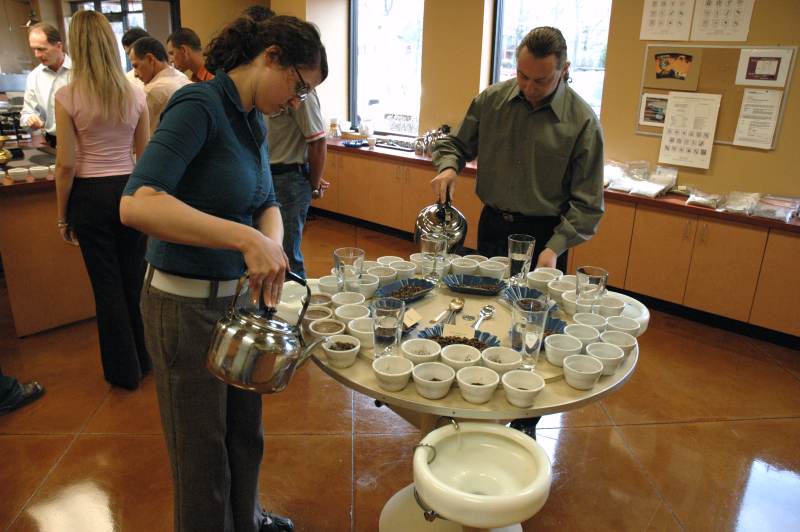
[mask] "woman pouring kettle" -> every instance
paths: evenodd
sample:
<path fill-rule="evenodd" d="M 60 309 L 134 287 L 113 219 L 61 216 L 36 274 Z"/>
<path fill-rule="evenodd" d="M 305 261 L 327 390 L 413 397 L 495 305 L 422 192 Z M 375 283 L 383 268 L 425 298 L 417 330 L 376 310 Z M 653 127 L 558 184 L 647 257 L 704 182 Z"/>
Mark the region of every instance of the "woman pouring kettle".
<path fill-rule="evenodd" d="M 259 23 L 247 18 L 237 19 L 223 29 L 208 45 L 206 67 L 217 75 L 213 81 L 186 86 L 174 95 L 162 116 L 160 124 L 132 175 L 121 203 L 122 222 L 150 235 L 146 258 L 149 266 L 141 301 L 147 344 L 154 360 L 160 412 L 171 465 L 174 488 L 174 531 L 206 530 L 247 532 L 293 530 L 292 521 L 260 510 L 258 477 L 263 448 L 261 396 L 220 383 L 206 369 L 206 355 L 214 325 L 231 302 L 238 279 L 247 269 L 252 293 L 262 293 L 265 305 L 276 306 L 289 262 L 281 246 L 283 229 L 271 179 L 262 113 L 275 113 L 287 106 L 297 107 L 312 89 L 327 77 L 327 58 L 316 27 L 292 17 L 281 16 Z"/>

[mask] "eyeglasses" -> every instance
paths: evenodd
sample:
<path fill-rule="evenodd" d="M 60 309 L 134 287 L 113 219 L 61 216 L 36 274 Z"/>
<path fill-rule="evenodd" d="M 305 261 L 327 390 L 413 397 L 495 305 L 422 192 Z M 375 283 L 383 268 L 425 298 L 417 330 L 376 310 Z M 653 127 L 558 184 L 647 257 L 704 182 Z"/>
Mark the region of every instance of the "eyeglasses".
<path fill-rule="evenodd" d="M 310 88 L 303 78 L 296 66 L 293 67 L 299 79 L 295 89 L 296 96 L 301 103 L 307 100 L 310 90 Z"/>

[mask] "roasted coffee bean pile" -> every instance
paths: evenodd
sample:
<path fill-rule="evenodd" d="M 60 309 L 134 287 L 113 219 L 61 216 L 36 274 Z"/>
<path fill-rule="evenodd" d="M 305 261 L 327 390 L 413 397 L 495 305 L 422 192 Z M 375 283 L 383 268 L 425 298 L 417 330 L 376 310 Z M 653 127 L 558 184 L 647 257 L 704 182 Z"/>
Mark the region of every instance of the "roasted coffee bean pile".
<path fill-rule="evenodd" d="M 337 351 L 347 351 L 352 349 L 356 347 L 355 344 L 346 342 L 340 342 L 336 341 L 328 347 L 330 350 Z"/>
<path fill-rule="evenodd" d="M 430 338 L 431 340 L 436 341 L 439 345 L 443 347 L 454 344 L 465 344 L 474 347 L 480 351 L 488 347 L 487 344 L 475 338 L 469 338 L 457 336 L 435 336 Z"/>
<path fill-rule="evenodd" d="M 495 293 L 499 290 L 499 286 L 496 284 L 478 284 L 474 285 L 457 285 L 453 288 L 468 290 L 470 289 L 472 290 L 476 290 L 488 292 Z"/>
<path fill-rule="evenodd" d="M 420 292 L 428 290 L 428 289 L 422 286 L 410 285 L 406 285 L 395 291 L 389 294 L 388 293 L 388 297 L 393 297 L 399 299 L 406 299 L 412 297 Z"/>

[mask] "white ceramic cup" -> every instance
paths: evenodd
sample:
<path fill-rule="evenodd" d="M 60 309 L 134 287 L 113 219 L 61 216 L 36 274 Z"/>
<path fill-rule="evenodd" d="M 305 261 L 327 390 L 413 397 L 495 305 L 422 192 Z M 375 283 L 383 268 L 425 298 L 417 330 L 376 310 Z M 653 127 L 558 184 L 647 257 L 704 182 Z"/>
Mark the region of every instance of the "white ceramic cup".
<path fill-rule="evenodd" d="M 524 370 L 513 370 L 504 374 L 502 378 L 502 382 L 507 401 L 514 406 L 521 408 L 531 408 L 535 402 L 536 398 L 545 386 L 545 381 L 538 375 L 532 372 Z"/>
<path fill-rule="evenodd" d="M 582 345 L 582 351 L 585 350 L 586 345 L 598 341 L 600 334 L 598 330 L 591 326 L 579 324 L 570 324 L 565 327 L 564 331 L 566 334 L 574 337 L 581 341 Z"/>
<path fill-rule="evenodd" d="M 473 254 L 469 254 L 471 255 L 466 255 L 462 258 L 465 258 L 473 260 L 478 263 L 480 263 L 489 260 L 488 257 L 481 255 Z"/>
<path fill-rule="evenodd" d="M 362 348 L 374 348 L 373 318 L 368 317 L 350 320 L 347 325 L 347 333 L 355 337 L 360 341 Z"/>
<path fill-rule="evenodd" d="M 556 280 L 555 276 L 548 272 L 534 271 L 527 273 L 526 278 L 528 287 L 542 291 L 543 293 L 547 293 L 547 284 L 551 281 Z"/>
<path fill-rule="evenodd" d="M 332 304 L 334 309 L 338 308 L 345 305 L 352 305 L 350 304 L 360 305 L 365 302 L 365 297 L 363 294 L 356 292 L 341 292 L 333 295 L 332 298 Z"/>
<path fill-rule="evenodd" d="M 457 371 L 465 367 L 477 365 L 481 362 L 481 353 L 477 348 L 464 344 L 451 344 L 441 349 L 441 361 Z"/>
<path fill-rule="evenodd" d="M 355 362 L 361 346 L 358 339 L 349 335 L 333 335 L 326 341 L 322 345 L 324 351 L 329 365 L 336 368 L 343 369 L 352 366 Z M 352 348 L 344 350 L 336 350 L 332 348 L 336 343 L 353 345 Z"/>
<path fill-rule="evenodd" d="M 554 334 L 545 338 L 544 342 L 545 350 L 545 355 L 549 363 L 560 368 L 563 364 L 563 359 L 571 355 L 580 353 L 583 348 L 582 342 L 578 339 L 572 336 L 565 334 Z"/>
<path fill-rule="evenodd" d="M 401 351 L 402 355 L 410 360 L 415 364 L 438 361 L 441 351 L 441 346 L 435 341 L 427 339 L 416 338 L 403 341 L 401 344 Z"/>
<path fill-rule="evenodd" d="M 597 342 L 587 345 L 586 350 L 587 354 L 600 360 L 603 365 L 603 375 L 613 375 L 622 363 L 625 356 L 624 351 L 620 347 L 613 344 L 602 342 Z"/>
<path fill-rule="evenodd" d="M 543 267 L 539 267 L 534 269 L 534 271 L 545 272 L 552 274 L 557 280 L 561 278 L 563 276 L 563 272 L 560 270 L 555 268 Z"/>
<path fill-rule="evenodd" d="M 399 280 L 408 279 L 414 277 L 416 270 L 416 264 L 412 262 L 402 260 L 404 261 L 399 261 L 393 262 L 391 266 L 396 272 L 396 279 Z"/>
<path fill-rule="evenodd" d="M 379 287 L 379 278 L 373 275 L 372 275 L 366 273 L 361 275 L 356 284 L 354 282 L 354 288 L 366 298 L 368 299 L 372 297 Z"/>
<path fill-rule="evenodd" d="M 338 293 L 338 282 L 337 277 L 333 275 L 326 276 L 320 277 L 318 281 L 318 285 L 320 292 L 330 294 L 332 295 Z"/>
<path fill-rule="evenodd" d="M 620 316 L 611 316 L 607 318 L 607 330 L 612 331 L 618 331 L 627 333 L 638 338 L 641 325 L 637 320 L 631 318 Z"/>
<path fill-rule="evenodd" d="M 406 387 L 411 376 L 414 367 L 411 361 L 402 356 L 382 356 L 374 360 L 372 364 L 373 371 L 377 378 L 379 386 L 386 391 L 399 391 Z"/>
<path fill-rule="evenodd" d="M 479 271 L 481 276 L 489 277 L 499 279 L 503 279 L 507 269 L 506 265 L 500 262 L 488 260 L 478 264 Z"/>
<path fill-rule="evenodd" d="M 451 272 L 456 275 L 475 275 L 478 271 L 478 262 L 472 259 L 462 257 L 454 259 L 451 263 Z"/>
<path fill-rule="evenodd" d="M 585 325 L 595 328 L 600 333 L 604 332 L 607 327 L 607 318 L 606 318 L 599 314 L 581 312 L 573 314 L 573 321 L 578 324 Z"/>
<path fill-rule="evenodd" d="M 384 266 L 391 266 L 392 263 L 406 260 L 402 257 L 396 256 L 382 256 L 377 259 L 377 262 Z"/>
<path fill-rule="evenodd" d="M 455 379 L 455 371 L 451 367 L 439 362 L 428 362 L 415 365 L 412 371 L 412 375 L 416 388 L 418 394 L 428 399 L 434 400 L 439 399 L 447 395 L 451 386 Z"/>
<path fill-rule="evenodd" d="M 522 358 L 519 352 L 507 347 L 501 347 L 491 347 L 484 350 L 481 355 L 483 365 L 495 371 L 501 375 L 508 371 L 516 369 L 520 367 L 522 363 Z"/>
<path fill-rule="evenodd" d="M 473 404 L 482 404 L 488 402 L 492 397 L 500 381 L 499 375 L 494 371 L 488 368 L 479 366 L 469 366 L 457 371 L 456 378 L 461 396 L 466 401 Z"/>
<path fill-rule="evenodd" d="M 615 316 L 619 316 L 624 312 L 625 303 L 623 300 L 612 296 L 605 296 L 600 299 L 598 307 L 599 313 L 606 317 Z"/>
<path fill-rule="evenodd" d="M 379 282 L 379 288 L 380 288 L 389 284 L 395 280 L 397 276 L 397 272 L 395 269 L 388 266 L 377 266 L 369 269 L 367 273 L 374 276 L 378 278 Z"/>
<path fill-rule="evenodd" d="M 597 358 L 586 355 L 572 355 L 565 358 L 563 364 L 565 380 L 569 386 L 581 390 L 588 390 L 594 387 L 601 375 L 603 370 L 603 364 Z"/>
<path fill-rule="evenodd" d="M 627 333 L 618 331 L 606 331 L 600 335 L 600 340 L 603 342 L 610 343 L 619 346 L 624 351 L 626 358 L 632 351 L 637 344 L 637 341 L 635 337 Z"/>
<path fill-rule="evenodd" d="M 345 324 L 349 323 L 352 320 L 367 317 L 371 314 L 369 308 L 361 304 L 346 304 L 336 308 L 334 312 L 335 318 Z"/>

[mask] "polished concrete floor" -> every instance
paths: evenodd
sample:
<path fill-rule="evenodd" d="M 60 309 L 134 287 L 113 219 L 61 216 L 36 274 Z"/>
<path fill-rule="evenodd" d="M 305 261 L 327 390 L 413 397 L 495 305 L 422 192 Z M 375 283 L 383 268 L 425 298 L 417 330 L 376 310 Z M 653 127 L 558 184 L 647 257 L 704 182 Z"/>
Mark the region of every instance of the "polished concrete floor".
<path fill-rule="evenodd" d="M 543 417 L 537 437 L 552 460 L 554 473 L 550 498 L 539 514 L 523 525 L 525 530 L 659 531 L 800 530 L 800 353 L 654 311 L 649 331 L 640 339 L 642 355 L 634 376 L 620 391 L 584 409 Z M 5 372 L 25 380 L 38 379 L 48 387 L 46 397 L 22 410 L 0 418 L 0 530 L 57 532 L 166 531 L 171 527 L 171 488 L 152 376 L 135 393 L 107 387 L 101 376 L 95 323 L 88 321 L 20 340 L 14 335 L 4 286 L 0 290 L 0 362 Z M 300 531 L 375 531 L 381 508 L 390 495 L 411 481 L 411 450 L 420 437 L 414 428 L 384 408 L 376 408 L 370 399 L 341 386 L 308 363 L 284 393 L 264 398 L 266 443 L 261 476 L 262 501 L 266 508 L 291 516 Z M 372 258 L 385 254 L 406 255 L 414 251 L 412 243 L 331 220 L 319 219 L 308 224 L 304 245 L 310 275 L 320 275 L 330 268 L 332 247 L 358 244 Z"/>

